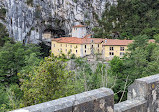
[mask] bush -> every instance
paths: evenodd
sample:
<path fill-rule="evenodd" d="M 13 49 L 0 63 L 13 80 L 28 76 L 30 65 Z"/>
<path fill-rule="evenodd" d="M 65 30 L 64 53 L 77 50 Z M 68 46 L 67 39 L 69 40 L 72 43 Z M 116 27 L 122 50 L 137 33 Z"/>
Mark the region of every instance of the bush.
<path fill-rule="evenodd" d="M 76 58 L 75 54 L 71 54 L 71 57 L 69 58 L 74 59 Z"/>

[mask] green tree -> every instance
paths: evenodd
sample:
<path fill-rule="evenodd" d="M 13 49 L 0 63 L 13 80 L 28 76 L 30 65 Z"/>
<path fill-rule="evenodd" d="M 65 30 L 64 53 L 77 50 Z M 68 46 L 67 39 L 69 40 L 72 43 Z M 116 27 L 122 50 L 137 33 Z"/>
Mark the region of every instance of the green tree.
<path fill-rule="evenodd" d="M 90 65 L 88 64 L 86 59 L 78 58 L 75 60 L 76 66 L 76 74 L 75 78 L 76 80 L 77 90 L 79 93 L 82 92 L 86 91 L 91 90 L 92 87 L 91 80 L 92 82 L 91 78 L 92 74 L 93 76 L 93 71 L 91 69 Z"/>
<path fill-rule="evenodd" d="M 1 112 L 5 112 L 11 110 L 19 108 L 20 106 L 21 101 L 20 101 L 23 95 L 23 92 L 22 92 L 17 84 L 13 84 L 15 85 L 10 85 L 10 87 L 7 87 L 1 86 L 0 93 L 1 91 L 0 100 L 0 110 Z"/>
<path fill-rule="evenodd" d="M 73 78 L 71 78 L 73 75 L 74 74 L 65 69 L 66 65 L 66 64 L 52 55 L 52 57 L 47 58 L 46 57 L 44 61 L 42 61 L 38 67 L 34 69 L 34 72 L 30 72 L 28 76 L 30 78 L 23 81 L 22 82 L 21 90 L 22 89 L 24 93 L 23 100 L 23 102 L 25 106 L 31 105 L 44 102 L 47 101 L 52 100 L 63 97 L 73 94 L 72 92 L 72 86 L 69 86 L 68 83 L 72 83 Z M 70 87 L 71 89 L 69 89 Z"/>
<path fill-rule="evenodd" d="M 135 40 L 132 44 L 128 46 L 128 52 L 127 52 L 122 60 L 120 58 L 116 57 L 115 56 L 111 62 L 110 61 L 110 66 L 111 66 L 109 71 L 112 76 L 114 76 L 115 74 L 117 81 L 116 79 L 115 85 L 113 88 L 113 89 L 115 93 L 115 102 L 126 100 L 127 87 L 134 82 L 135 79 L 151 75 L 153 75 L 159 72 L 158 58 L 159 52 L 158 50 L 159 48 L 158 44 L 148 42 L 148 37 L 145 35 L 139 35 L 141 36 L 137 36 L 133 39 Z"/>
<path fill-rule="evenodd" d="M 124 85 L 126 81 L 126 75 L 123 74 L 124 67 L 123 60 L 122 60 L 118 57 L 115 56 L 110 62 L 110 65 L 109 74 L 116 79 L 113 80 L 115 81 L 114 84 L 115 84 L 112 89 L 113 89 L 113 90 L 115 94 L 115 101 L 116 103 L 119 102 L 119 101 L 121 97 L 121 95 L 124 89 Z"/>
<path fill-rule="evenodd" d="M 27 62 L 26 64 L 26 58 L 31 55 L 29 54 L 35 53 L 37 56 L 40 55 L 39 48 L 34 45 L 30 45 L 24 46 L 23 44 L 19 43 L 11 43 L 9 42 L 5 44 L 0 50 L 0 82 L 6 85 L 14 83 L 18 83 L 19 81 L 17 75 L 17 73 L 21 71 L 24 66 L 26 66 Z"/>
<path fill-rule="evenodd" d="M 159 6 L 159 1 L 157 0 L 147 0 L 143 2 L 142 0 L 117 0 L 118 4 L 116 5 L 111 5 L 110 3 L 106 3 L 106 8 L 104 12 L 103 13 L 102 17 L 98 22 L 99 24 L 100 25 L 94 28 L 95 36 L 95 37 L 102 38 L 118 38 L 114 36 L 115 35 L 119 36 L 119 38 L 124 39 L 122 38 L 128 39 L 132 39 L 133 37 L 141 34 L 141 35 L 145 34 L 149 36 L 149 38 L 153 38 L 153 36 L 159 33 L 159 9 L 158 4 Z"/>
<path fill-rule="evenodd" d="M 102 63 L 92 64 L 88 63 L 86 59 L 78 58 L 75 60 L 76 66 L 76 77 L 75 75 L 76 83 L 77 87 L 76 91 L 80 92 L 78 93 L 85 91 L 96 89 L 102 87 L 110 87 L 110 84 L 112 80 L 107 80 L 110 79 L 110 76 L 108 76 L 107 71 L 107 67 L 106 65 Z M 93 68 L 92 66 L 93 64 Z"/>
<path fill-rule="evenodd" d="M 40 52 L 42 53 L 41 56 L 42 57 L 44 57 L 42 58 L 50 56 L 50 53 L 51 47 L 45 44 L 45 42 L 43 42 L 39 43 L 39 45 L 40 49 L 41 47 Z"/>
<path fill-rule="evenodd" d="M 5 43 L 7 41 L 12 40 L 7 36 L 9 36 L 5 26 L 4 25 L 0 23 L 0 47 L 2 47 Z"/>

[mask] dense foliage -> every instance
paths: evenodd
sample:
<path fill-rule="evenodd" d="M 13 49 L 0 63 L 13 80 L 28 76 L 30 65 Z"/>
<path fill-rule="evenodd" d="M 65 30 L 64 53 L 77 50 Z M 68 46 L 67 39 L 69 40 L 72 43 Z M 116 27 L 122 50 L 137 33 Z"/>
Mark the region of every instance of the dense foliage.
<path fill-rule="evenodd" d="M 112 76 L 116 76 L 116 83 L 114 87 L 113 88 L 114 91 L 116 96 L 115 95 L 115 100 L 116 102 L 126 100 L 127 87 L 134 82 L 135 79 L 147 76 L 157 74 L 155 73 L 159 73 L 159 64 L 158 66 L 159 60 L 158 61 L 159 51 L 159 47 L 158 43 L 150 43 L 148 40 L 148 36 L 144 35 L 143 36 L 139 35 L 141 36 L 136 36 L 134 39 L 136 40 L 132 43 L 134 44 L 129 45 L 129 48 L 127 53 L 122 60 L 118 57 L 114 57 L 112 61 L 110 62 L 110 66 L 111 66 L 109 71 Z M 158 36 L 155 37 L 158 38 Z"/>
<path fill-rule="evenodd" d="M 22 73 L 26 73 L 30 71 L 36 66 L 39 64 L 40 60 L 41 60 L 39 56 L 41 55 L 39 48 L 35 45 L 29 44 L 25 46 L 21 43 L 16 43 L 12 41 L 6 41 L 4 45 L 0 49 L 0 89 L 1 93 L 0 100 L 0 111 L 4 112 L 8 110 L 6 109 L 15 109 L 19 107 L 20 107 L 20 101 L 23 95 L 23 93 L 19 87 L 20 86 L 19 83 L 20 81 L 18 76 L 17 76 L 19 72 Z"/>
<path fill-rule="evenodd" d="M 101 62 L 96 64 L 96 66 L 93 65 L 86 60 L 82 58 L 77 58 L 69 51 L 67 56 L 61 53 L 58 58 L 53 55 L 49 56 L 50 52 L 50 48 L 43 43 L 39 45 L 27 44 L 27 45 L 17 42 L 15 42 L 9 38 L 5 27 L 0 23 L 0 111 L 4 112 L 22 107 L 40 103 L 51 100 L 67 96 L 102 87 L 107 87 L 112 89 L 115 93 L 115 103 L 120 102 L 126 99 L 126 95 L 128 86 L 133 83 L 135 79 L 146 76 L 153 75 L 159 72 L 159 13 L 159 0 L 118 0 L 118 5 L 113 5 L 111 6 L 108 2 L 106 5 L 106 9 L 102 17 L 99 21 L 99 27 L 96 27 L 93 29 L 95 33 L 95 37 L 104 38 L 118 38 L 122 39 L 126 38 L 135 40 L 132 44 L 128 46 L 128 51 L 122 59 L 118 57 L 114 57 L 112 61 L 110 61 L 110 67 L 105 64 Z M 75 59 L 75 71 L 69 71 L 67 67 L 67 62 L 70 60 L 66 58 Z M 150 43 L 148 38 L 154 38 L 156 41 L 156 43 Z M 31 5 L 33 1 L 31 0 L 27 0 L 27 4 Z M 5 9 L 0 10 L 5 14 Z"/>
<path fill-rule="evenodd" d="M 0 83 L 6 85 L 8 85 L 14 83 L 18 83 L 18 80 L 17 73 L 21 71 L 23 67 L 27 66 L 27 63 L 28 59 L 32 54 L 33 53 L 38 56 L 39 55 L 40 55 L 39 49 L 34 45 L 30 45 L 24 46 L 23 44 L 19 43 L 13 43 L 7 42 L 0 50 Z"/>
<path fill-rule="evenodd" d="M 0 23 L 0 47 L 2 47 L 6 41 L 10 40 L 9 36 L 8 38 L 8 33 L 5 26 L 4 25 Z"/>
<path fill-rule="evenodd" d="M 104 38 L 118 38 L 118 37 L 122 39 L 124 38 L 131 39 L 133 38 L 133 36 L 141 35 L 145 34 L 149 36 L 149 38 L 153 38 L 153 36 L 159 33 L 159 1 L 157 0 L 144 0 L 146 1 L 140 0 L 116 0 L 118 1 L 118 5 L 112 5 L 109 3 L 106 4 L 106 9 L 104 13 L 103 14 L 102 19 L 99 20 L 99 26 L 98 26 L 94 28 L 95 36 L 95 37 Z"/>
<path fill-rule="evenodd" d="M 57 57 L 51 56 L 53 57 L 45 58 L 45 60 L 40 63 L 40 65 L 33 70 L 35 72 L 29 72 L 29 74 L 19 74 L 20 78 L 22 76 L 24 77 L 25 75 L 25 79 L 22 82 L 21 89 L 22 89 L 24 93 L 23 100 L 25 106 L 31 105 L 44 102 L 51 100 L 57 99 L 58 98 L 73 94 L 71 92 L 73 88 L 69 89 L 69 80 L 73 80 L 73 79 L 72 75 L 74 74 L 65 69 L 66 64 L 61 61 L 62 60 L 55 58 Z"/>

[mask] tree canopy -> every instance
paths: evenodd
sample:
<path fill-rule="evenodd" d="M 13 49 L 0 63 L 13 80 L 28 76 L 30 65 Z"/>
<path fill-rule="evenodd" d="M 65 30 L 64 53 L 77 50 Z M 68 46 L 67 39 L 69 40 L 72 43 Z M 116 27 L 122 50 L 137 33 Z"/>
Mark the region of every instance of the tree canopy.
<path fill-rule="evenodd" d="M 93 29 L 95 33 L 95 37 L 102 38 L 119 38 L 123 39 L 124 38 L 128 39 L 132 39 L 133 37 L 134 36 L 146 34 L 149 38 L 153 38 L 153 36 L 159 33 L 159 1 L 157 0 L 144 0 L 146 1 L 140 0 L 117 0 L 118 4 L 116 5 L 111 5 L 110 3 L 106 3 L 106 9 L 103 14 L 102 18 L 98 20 L 99 25 Z"/>
<path fill-rule="evenodd" d="M 28 74 L 26 74 L 27 76 L 25 76 L 29 78 L 23 80 L 22 82 L 21 89 L 22 89 L 24 93 L 23 100 L 25 106 L 36 104 L 52 100 L 72 94 L 71 91 L 68 86 L 69 86 L 68 80 L 73 80 L 73 73 L 66 70 L 66 64 L 52 55 L 51 57 L 45 58 L 45 60 L 43 61 L 41 61 L 40 65 L 32 70 L 35 72 L 31 72 Z M 20 74 L 19 75 L 20 77 L 25 74 Z"/>
<path fill-rule="evenodd" d="M 6 85 L 7 83 L 7 85 L 13 83 L 18 83 L 19 81 L 17 75 L 17 73 L 21 71 L 23 67 L 25 67 L 27 65 L 28 57 L 32 55 L 33 52 L 36 56 L 40 55 L 39 48 L 34 45 L 29 45 L 25 46 L 21 43 L 13 43 L 7 42 L 0 50 L 0 82 Z"/>
<path fill-rule="evenodd" d="M 139 78 L 148 76 L 153 75 L 157 73 L 159 73 L 159 65 L 156 63 L 159 63 L 158 57 L 159 55 L 159 47 L 158 43 L 150 43 L 148 40 L 148 36 L 144 35 L 139 35 L 141 36 L 137 36 L 133 39 L 136 40 L 131 44 L 128 47 L 128 51 L 123 58 L 123 59 L 118 58 L 120 57 L 114 57 L 113 60 L 110 61 L 110 66 L 109 72 L 112 76 L 116 76 L 116 80 L 115 85 L 113 88 L 113 89 L 115 93 L 115 100 L 116 102 L 126 100 L 127 87 L 134 82 L 134 80 Z M 123 98 L 121 99 L 122 94 L 124 94 Z M 124 90 L 125 88 L 125 92 Z"/>

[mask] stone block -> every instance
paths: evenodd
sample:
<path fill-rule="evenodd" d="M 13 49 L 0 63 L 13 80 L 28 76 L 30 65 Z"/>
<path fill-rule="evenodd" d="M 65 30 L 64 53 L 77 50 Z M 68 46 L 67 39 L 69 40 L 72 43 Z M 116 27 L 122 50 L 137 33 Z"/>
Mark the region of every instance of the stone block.
<path fill-rule="evenodd" d="M 102 88 L 98 89 L 82 93 L 78 94 L 63 98 L 59 99 L 44 103 L 39 104 L 24 108 L 18 110 L 10 111 L 13 112 L 113 112 L 114 106 L 114 98 L 113 91 L 110 89 L 105 88 Z"/>
<path fill-rule="evenodd" d="M 155 75 L 139 79 L 136 79 L 134 83 L 128 88 L 128 100 L 136 99 L 137 100 L 147 100 L 147 112 L 159 112 L 159 74 L 158 74 L 156 75 Z"/>
<path fill-rule="evenodd" d="M 147 101 L 145 100 L 129 100 L 122 102 L 114 105 L 114 112 L 146 112 L 147 110 Z"/>

